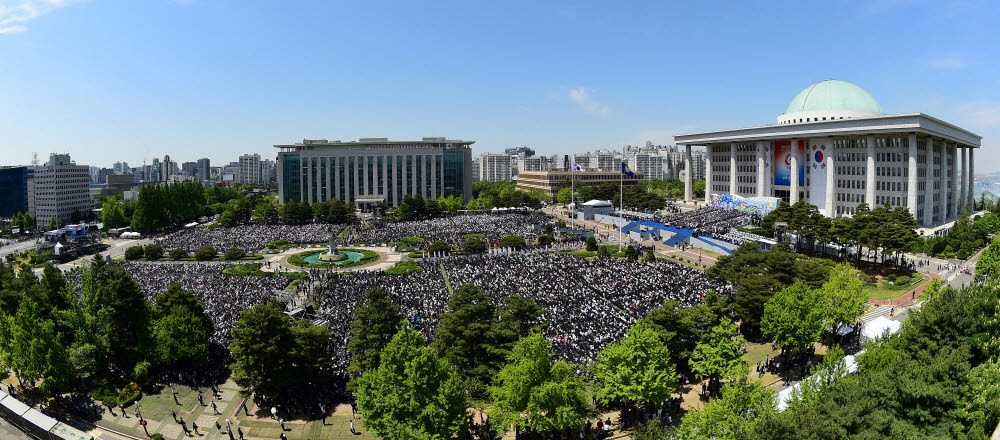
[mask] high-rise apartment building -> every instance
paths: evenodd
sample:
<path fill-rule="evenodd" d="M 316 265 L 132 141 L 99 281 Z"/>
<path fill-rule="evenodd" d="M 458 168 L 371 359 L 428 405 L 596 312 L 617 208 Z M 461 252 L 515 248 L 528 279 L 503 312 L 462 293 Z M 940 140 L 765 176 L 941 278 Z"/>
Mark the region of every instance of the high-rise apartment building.
<path fill-rule="evenodd" d="M 266 184 L 271 184 L 276 182 L 276 164 L 274 160 L 269 159 L 261 160 L 260 164 L 261 183 Z"/>
<path fill-rule="evenodd" d="M 175 175 L 176 163 L 172 161 L 169 155 L 165 155 L 163 162 L 160 163 L 160 182 L 168 182 Z"/>
<path fill-rule="evenodd" d="M 511 156 L 504 154 L 483 153 L 476 159 L 479 164 L 479 180 L 492 182 L 503 181 L 511 181 L 513 175 L 511 165 Z"/>
<path fill-rule="evenodd" d="M 238 171 L 238 175 L 237 179 L 239 183 L 246 184 L 261 184 L 261 171 L 260 154 L 245 154 L 239 157 Z"/>

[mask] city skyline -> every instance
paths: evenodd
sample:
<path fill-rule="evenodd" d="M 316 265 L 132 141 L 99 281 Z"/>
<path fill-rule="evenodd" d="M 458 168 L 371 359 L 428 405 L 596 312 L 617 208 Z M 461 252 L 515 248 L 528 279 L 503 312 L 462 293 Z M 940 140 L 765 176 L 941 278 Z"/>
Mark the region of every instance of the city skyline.
<path fill-rule="evenodd" d="M 352 5 L 331 5 L 309 2 L 294 6 L 200 1 L 165 1 L 115 5 L 107 1 L 28 1 L 0 10 L 0 56 L 21 61 L 0 71 L 0 82 L 16 85 L 0 92 L 0 165 L 28 164 L 34 151 L 42 161 L 51 153 L 70 153 L 77 163 L 105 167 L 124 160 L 133 168 L 168 154 L 180 163 L 208 157 L 214 165 L 234 162 L 247 153 L 273 160 L 275 145 L 315 138 L 350 141 L 365 137 L 408 139 L 442 135 L 474 141 L 473 155 L 526 145 L 541 155 L 578 153 L 645 143 L 670 145 L 674 134 L 773 123 L 797 91 L 818 80 L 836 77 L 868 89 L 888 113 L 922 112 L 955 123 L 983 137 L 983 147 L 977 154 L 976 174 L 1000 171 L 1000 160 L 995 141 L 1000 135 L 1000 56 L 990 49 L 990 22 L 998 16 L 998 6 L 955 2 L 878 2 L 834 8 L 793 4 L 767 8 L 735 4 L 722 11 L 694 5 L 535 4 L 473 5 L 463 3 Z M 788 39 L 788 25 L 799 21 L 838 32 Z"/>

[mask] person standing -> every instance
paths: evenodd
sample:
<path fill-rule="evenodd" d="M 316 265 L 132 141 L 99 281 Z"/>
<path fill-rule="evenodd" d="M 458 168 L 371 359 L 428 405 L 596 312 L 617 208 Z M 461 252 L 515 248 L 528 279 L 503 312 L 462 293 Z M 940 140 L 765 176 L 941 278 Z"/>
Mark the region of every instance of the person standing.
<path fill-rule="evenodd" d="M 357 434 L 355 430 L 354 422 L 353 417 L 352 420 L 350 422 L 350 430 L 353 436 Z"/>

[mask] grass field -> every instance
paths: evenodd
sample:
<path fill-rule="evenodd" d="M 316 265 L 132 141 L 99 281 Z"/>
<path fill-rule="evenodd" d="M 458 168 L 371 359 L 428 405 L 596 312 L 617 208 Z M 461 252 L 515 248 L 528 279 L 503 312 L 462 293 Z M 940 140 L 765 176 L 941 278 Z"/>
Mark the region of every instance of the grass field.
<path fill-rule="evenodd" d="M 913 272 L 910 276 L 911 282 L 902 286 L 898 286 L 885 279 L 878 280 L 877 284 L 865 283 L 864 289 L 868 294 L 870 300 L 885 300 L 894 299 L 909 291 L 913 290 L 926 281 L 926 276 L 918 272 Z"/>

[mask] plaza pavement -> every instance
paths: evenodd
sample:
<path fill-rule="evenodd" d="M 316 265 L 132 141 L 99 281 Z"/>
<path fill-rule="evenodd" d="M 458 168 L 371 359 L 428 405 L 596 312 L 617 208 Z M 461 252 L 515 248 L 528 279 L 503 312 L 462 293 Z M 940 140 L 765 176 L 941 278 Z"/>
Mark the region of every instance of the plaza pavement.
<path fill-rule="evenodd" d="M 257 408 L 249 398 L 247 411 L 240 409 L 243 398 L 239 396 L 239 387 L 230 381 L 218 387 L 222 392 L 218 399 L 212 397 L 211 391 L 206 388 L 201 388 L 205 407 L 198 402 L 198 391 L 188 386 L 175 384 L 177 403 L 173 399 L 169 388 L 161 388 L 159 393 L 144 395 L 138 403 L 126 409 L 126 417 L 117 408 L 112 413 L 104 406 L 101 420 L 97 421 L 98 428 L 106 432 L 100 437 L 106 440 L 120 440 L 124 438 L 148 438 L 135 413 L 137 406 L 146 422 L 149 435 L 159 433 L 169 440 L 176 440 L 197 438 L 203 440 L 230 440 L 229 422 L 232 423 L 232 439 L 239 439 L 238 429 L 242 430 L 245 439 L 278 439 L 282 431 L 281 425 L 270 417 L 270 408 Z M 324 420 L 289 419 L 285 421 L 284 434 L 288 440 L 308 440 L 375 439 L 362 426 L 360 418 L 355 420 L 356 436 L 350 432 L 351 410 L 349 405 L 340 405 Z M 179 421 L 183 419 L 192 435 L 186 435 L 180 423 L 174 421 L 171 411 L 175 411 Z M 221 414 L 215 415 L 211 406 L 213 401 Z M 198 434 L 193 433 L 193 423 L 198 425 Z M 283 417 L 280 410 L 278 416 Z"/>

